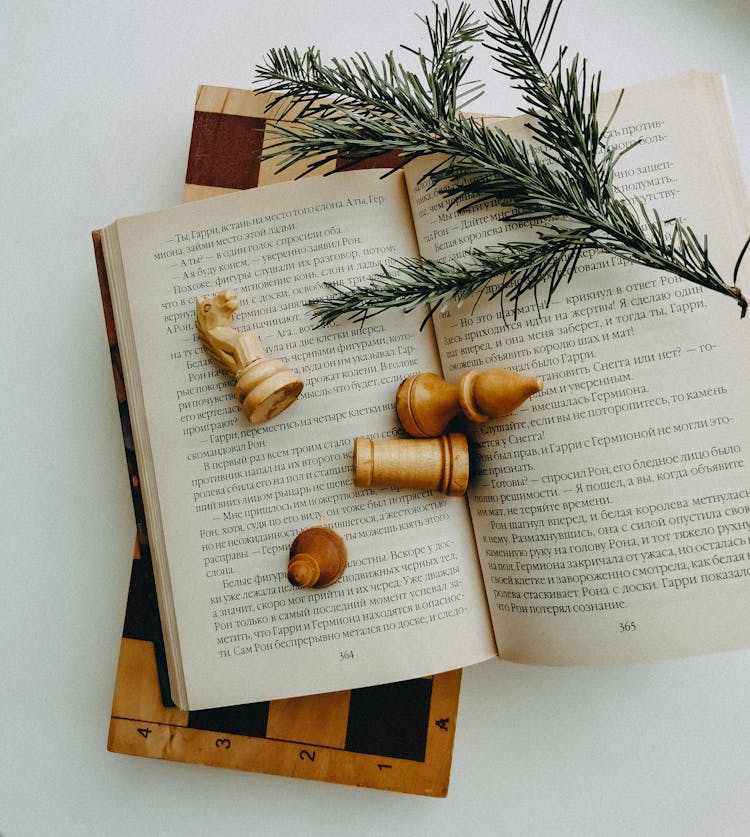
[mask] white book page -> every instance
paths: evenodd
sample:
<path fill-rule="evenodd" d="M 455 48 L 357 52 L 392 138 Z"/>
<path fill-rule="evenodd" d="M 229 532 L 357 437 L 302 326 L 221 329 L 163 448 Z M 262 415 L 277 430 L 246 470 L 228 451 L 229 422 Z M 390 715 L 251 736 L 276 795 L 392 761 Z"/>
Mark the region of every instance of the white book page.
<path fill-rule="evenodd" d="M 444 373 L 455 383 L 466 369 L 499 366 L 542 377 L 546 388 L 509 417 L 477 428 L 474 434 L 482 464 L 470 491 L 472 514 L 500 655 L 509 660 L 554 664 L 615 662 L 701 652 L 746 645 L 750 639 L 747 612 L 750 590 L 750 469 L 747 462 L 750 427 L 750 396 L 747 372 L 748 325 L 731 299 L 669 275 L 627 264 L 602 254 L 581 261 L 571 283 L 558 289 L 549 305 L 538 311 L 530 294 L 503 318 L 498 300 L 483 299 L 435 318 Z M 750 216 L 720 77 L 691 74 L 625 91 L 610 140 L 616 143 L 642 142 L 620 160 L 617 184 L 625 194 L 640 194 L 664 219 L 680 214 L 699 234 L 708 233 L 713 261 L 730 282 L 734 262 L 750 230 Z M 409 171 L 410 187 L 417 193 L 415 223 L 423 255 L 441 258 L 498 241 L 534 236 L 527 224 L 507 223 L 502 212 L 474 211 L 458 216 L 418 184 L 420 169 Z M 615 98 L 611 95 L 604 102 L 605 123 Z M 517 119 L 502 127 L 524 132 Z"/>
<path fill-rule="evenodd" d="M 192 709 L 328 691 L 432 674 L 482 660 L 495 653 L 466 501 L 431 492 L 384 488 L 362 489 L 353 486 L 352 453 L 355 436 L 385 439 L 400 433 L 393 403 L 398 382 L 415 371 L 439 368 L 432 330 L 418 332 L 422 315 L 382 317 L 362 327 L 345 325 L 315 329 L 306 302 L 322 293 L 321 281 L 362 282 L 390 255 L 414 255 L 416 244 L 402 177 L 382 178 L 378 172 L 356 172 L 251 190 L 116 223 L 126 280 L 113 300 L 128 373 L 128 397 L 134 422 L 164 622 L 172 639 L 171 681 L 185 684 L 182 701 Z M 240 411 L 231 379 L 208 358 L 195 333 L 195 295 L 213 294 L 226 287 L 236 288 L 240 302 L 233 327 L 258 334 L 268 356 L 280 358 L 306 381 L 301 397 L 275 419 L 254 427 Z M 344 578 L 328 589 L 296 589 L 285 578 L 290 544 L 299 532 L 311 526 L 330 526 L 347 543 L 349 562 Z"/>

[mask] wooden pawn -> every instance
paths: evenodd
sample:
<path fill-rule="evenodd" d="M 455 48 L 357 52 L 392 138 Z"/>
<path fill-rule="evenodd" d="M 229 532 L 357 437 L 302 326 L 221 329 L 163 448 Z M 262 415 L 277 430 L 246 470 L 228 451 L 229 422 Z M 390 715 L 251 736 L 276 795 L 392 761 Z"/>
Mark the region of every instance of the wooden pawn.
<path fill-rule="evenodd" d="M 288 579 L 293 586 L 303 588 L 320 588 L 330 586 L 342 577 L 347 565 L 347 551 L 343 539 L 333 530 L 327 527 L 312 527 L 300 533 L 293 542 L 290 549 L 290 559 L 288 567 Z"/>
<path fill-rule="evenodd" d="M 450 496 L 462 496 L 467 490 L 469 478 L 469 458 L 467 438 L 461 433 L 451 433 L 437 438 L 395 439 L 373 441 L 366 437 L 356 437 L 354 449 L 354 482 L 357 487 L 386 486 L 440 491 Z"/>

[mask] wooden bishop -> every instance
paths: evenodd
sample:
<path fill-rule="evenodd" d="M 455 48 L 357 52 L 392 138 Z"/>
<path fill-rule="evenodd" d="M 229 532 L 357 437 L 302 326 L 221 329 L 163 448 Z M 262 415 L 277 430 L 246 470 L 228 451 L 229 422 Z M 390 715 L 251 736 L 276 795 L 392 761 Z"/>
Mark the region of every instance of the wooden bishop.
<path fill-rule="evenodd" d="M 541 391 L 543 387 L 541 379 L 526 376 L 511 370 L 497 368 L 483 371 L 472 370 L 464 374 L 457 385 L 450 384 L 434 373 L 420 373 L 404 380 L 398 388 L 396 399 L 396 407 L 399 418 L 406 432 L 415 437 L 433 437 L 441 435 L 456 416 L 462 414 L 471 422 L 480 423 L 509 414 L 535 393 Z"/>
<path fill-rule="evenodd" d="M 196 325 L 200 339 L 210 357 L 224 370 L 236 377 L 236 393 L 246 416 L 251 423 L 257 424 L 272 418 L 288 407 L 299 395 L 303 388 L 303 382 L 279 360 L 264 355 L 258 336 L 248 332 L 239 332 L 231 326 L 232 316 L 239 304 L 234 290 L 224 290 L 212 297 L 196 297 Z"/>
<path fill-rule="evenodd" d="M 398 487 L 441 491 L 449 496 L 462 496 L 467 490 L 469 478 L 469 456 L 467 438 L 461 433 L 451 433 L 437 438 L 372 440 L 366 437 L 356 437 L 354 449 L 354 484 L 359 487 L 379 486 Z"/>

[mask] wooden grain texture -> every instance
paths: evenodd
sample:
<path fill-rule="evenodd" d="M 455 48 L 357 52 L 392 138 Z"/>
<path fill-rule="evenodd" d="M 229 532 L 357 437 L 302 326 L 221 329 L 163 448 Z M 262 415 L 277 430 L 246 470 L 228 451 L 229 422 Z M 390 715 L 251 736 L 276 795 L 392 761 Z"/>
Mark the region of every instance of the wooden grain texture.
<path fill-rule="evenodd" d="M 99 238 L 93 234 L 112 359 L 138 527 L 138 534 L 109 729 L 108 750 L 118 753 L 440 797 L 448 792 L 461 678 L 460 670 L 383 686 L 186 713 L 169 704 L 162 643 L 138 478 L 116 338 Z M 269 98 L 249 91 L 202 85 L 198 90 L 183 200 L 190 201 L 275 181 L 293 179 L 302 172 L 299 166 L 278 174 L 270 161 L 257 164 L 257 156 L 268 140 Z"/>
<path fill-rule="evenodd" d="M 354 485 L 365 488 L 376 486 L 436 491 L 452 496 L 464 496 L 468 487 L 470 472 L 470 459 L 466 435 L 458 433 L 449 433 L 436 438 L 400 438 L 372 440 L 366 437 L 356 437 L 354 444 L 353 462 L 354 466 Z"/>

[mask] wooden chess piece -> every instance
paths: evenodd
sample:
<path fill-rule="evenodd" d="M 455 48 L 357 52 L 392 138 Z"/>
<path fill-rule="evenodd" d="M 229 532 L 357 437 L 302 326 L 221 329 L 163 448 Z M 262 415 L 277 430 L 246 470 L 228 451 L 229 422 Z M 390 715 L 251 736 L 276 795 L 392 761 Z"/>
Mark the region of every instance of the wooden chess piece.
<path fill-rule="evenodd" d="M 356 437 L 354 449 L 354 484 L 359 487 L 382 486 L 437 490 L 451 496 L 462 496 L 467 490 L 469 478 L 469 458 L 467 438 L 461 433 L 452 433 L 436 438 L 373 440 L 366 437 Z"/>
<path fill-rule="evenodd" d="M 543 389 L 542 379 L 529 377 L 511 370 L 497 368 L 483 371 L 472 370 L 464 374 L 457 385 L 450 384 L 434 373 L 420 373 L 404 380 L 398 388 L 396 399 L 396 407 L 399 418 L 406 432 L 415 437 L 432 437 L 441 435 L 456 416 L 462 414 L 471 422 L 480 423 L 509 414 L 535 393 Z"/>
<path fill-rule="evenodd" d="M 265 356 L 259 338 L 250 332 L 239 332 L 231 326 L 232 316 L 239 304 L 234 290 L 224 290 L 212 297 L 196 297 L 196 326 L 201 341 L 209 356 L 222 368 L 236 377 L 236 394 L 250 423 L 257 424 L 272 418 L 288 407 L 299 395 L 303 388 L 303 382 L 279 360 Z"/>
<path fill-rule="evenodd" d="M 292 543 L 290 550 L 290 559 L 288 567 L 288 579 L 293 586 L 304 588 L 320 588 L 332 585 L 342 576 L 347 565 L 347 551 L 343 539 L 332 529 L 325 527 L 312 527 L 301 532 Z"/>

